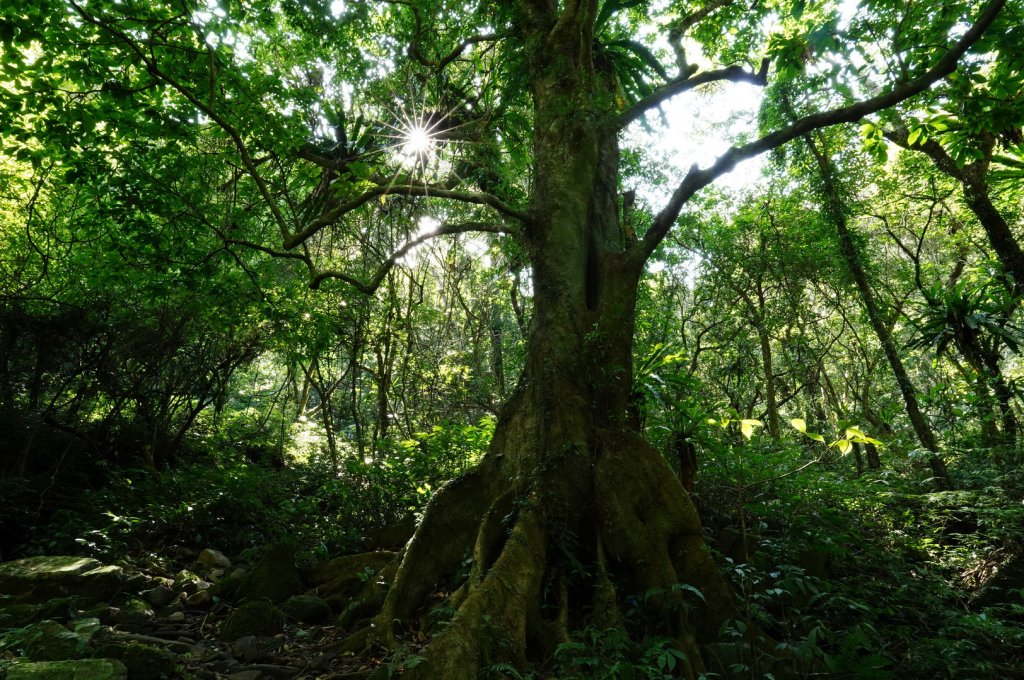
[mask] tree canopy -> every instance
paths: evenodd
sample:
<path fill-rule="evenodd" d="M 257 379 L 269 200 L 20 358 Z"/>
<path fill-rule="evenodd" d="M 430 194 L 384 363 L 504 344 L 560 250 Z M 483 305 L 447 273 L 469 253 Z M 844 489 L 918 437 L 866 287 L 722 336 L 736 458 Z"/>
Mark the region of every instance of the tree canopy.
<path fill-rule="evenodd" d="M 391 563 L 345 607 L 346 651 L 361 657 L 418 644 L 402 677 L 475 678 L 481 673 L 542 673 L 588 630 L 609 647 L 617 630 L 665 677 L 842 671 L 877 632 L 849 626 L 828 652 L 802 650 L 768 604 L 751 614 L 752 601 L 803 546 L 791 536 L 771 548 L 779 506 L 820 495 L 826 479 L 887 517 L 878 487 L 895 475 L 906 497 L 992 487 L 1009 499 L 1019 492 L 1019 361 L 1024 264 L 1019 238 L 1024 157 L 1024 49 L 1017 39 L 1024 13 L 1015 1 L 643 0 L 374 0 L 39 0 L 29 4 L 0 0 L 0 168 L 3 174 L 0 259 L 0 417 L 4 425 L 3 483 L 39 499 L 4 527 L 6 546 L 27 546 L 62 507 L 47 496 L 56 485 L 116 489 L 120 471 L 141 468 L 155 479 L 180 471 L 250 467 L 304 479 L 338 521 L 299 522 L 321 554 L 353 551 L 358 535 L 417 518 L 415 532 Z M 692 134 L 677 112 L 723 106 L 739 82 L 763 92 L 758 117 L 710 163 L 663 164 L 659 158 Z M 717 180 L 758 156 L 766 156 L 760 176 L 741 189 L 717 187 Z M 1012 532 L 982 549 L 1010 564 L 1020 559 L 1020 534 Z M 722 575 L 723 558 L 773 575 L 755 588 L 747 569 Z"/>

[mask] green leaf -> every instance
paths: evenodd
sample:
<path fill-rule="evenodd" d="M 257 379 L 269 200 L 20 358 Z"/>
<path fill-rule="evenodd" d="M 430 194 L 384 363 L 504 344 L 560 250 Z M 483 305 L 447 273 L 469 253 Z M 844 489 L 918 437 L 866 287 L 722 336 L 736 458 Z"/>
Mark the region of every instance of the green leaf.
<path fill-rule="evenodd" d="M 749 440 L 753 435 L 755 428 L 762 426 L 761 421 L 753 419 L 742 419 L 740 422 L 742 435 Z"/>
<path fill-rule="evenodd" d="M 829 445 L 832 447 L 837 447 L 842 455 L 848 454 L 852 449 L 852 445 L 850 441 L 846 439 L 840 439 Z"/>
<path fill-rule="evenodd" d="M 867 436 L 858 428 L 854 426 L 845 428 L 846 439 L 862 439 Z"/>
<path fill-rule="evenodd" d="M 802 433 L 806 433 L 806 420 L 799 418 L 793 418 L 790 422 L 793 427 L 797 430 Z"/>

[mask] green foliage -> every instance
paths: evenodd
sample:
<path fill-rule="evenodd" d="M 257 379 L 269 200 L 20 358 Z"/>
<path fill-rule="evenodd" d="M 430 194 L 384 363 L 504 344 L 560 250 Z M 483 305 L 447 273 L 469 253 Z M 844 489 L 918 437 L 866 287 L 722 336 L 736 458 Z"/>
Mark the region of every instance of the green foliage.
<path fill-rule="evenodd" d="M 573 640 L 563 643 L 556 649 L 554 657 L 558 670 L 558 676 L 567 680 L 619 680 L 655 679 L 662 680 L 677 677 L 676 671 L 681 662 L 685 662 L 685 654 L 669 639 L 652 638 L 638 644 L 624 628 L 615 627 L 604 629 L 590 627 L 577 632 Z"/>
<path fill-rule="evenodd" d="M 362 520 L 380 526 L 395 522 L 411 513 L 421 510 L 432 495 L 444 482 L 461 475 L 480 459 L 489 445 L 496 422 L 494 418 L 486 417 L 477 425 L 436 425 L 428 431 L 416 433 L 414 438 L 400 441 L 383 441 L 374 455 L 360 460 L 354 457 L 346 462 L 346 470 L 359 492 L 359 497 L 366 513 Z"/>

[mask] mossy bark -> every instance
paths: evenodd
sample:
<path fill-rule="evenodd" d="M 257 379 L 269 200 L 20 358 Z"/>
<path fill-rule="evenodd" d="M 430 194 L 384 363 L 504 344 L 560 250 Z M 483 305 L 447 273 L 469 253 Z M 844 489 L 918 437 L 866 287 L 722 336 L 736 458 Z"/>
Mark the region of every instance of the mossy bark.
<path fill-rule="evenodd" d="M 532 268 L 534 295 L 527 361 L 519 385 L 502 410 L 490 450 L 475 470 L 437 491 L 404 553 L 379 614 L 352 642 L 357 647 L 371 639 L 390 644 L 442 592 L 454 614 L 449 624 L 426 645 L 423 662 L 402 674 L 406 678 L 475 679 L 480 666 L 499 661 L 519 664 L 548 657 L 573 629 L 587 625 L 614 625 L 630 595 L 662 587 L 671 600 L 673 584 L 686 583 L 700 590 L 707 603 L 693 609 L 667 607 L 657 623 L 660 632 L 673 636 L 689 658 L 685 676 L 696 677 L 704 668 L 699 648 L 732 612 L 732 598 L 704 545 L 697 512 L 667 462 L 632 427 L 627 411 L 632 379 L 632 347 L 638 286 L 647 259 L 631 230 L 622 227 L 619 211 L 618 144 L 610 86 L 591 53 L 596 2 L 555 3 L 520 2 L 533 97 L 535 170 L 529 219 L 523 231 Z M 459 582 L 451 582 L 467 558 L 472 558 L 469 573 Z"/>

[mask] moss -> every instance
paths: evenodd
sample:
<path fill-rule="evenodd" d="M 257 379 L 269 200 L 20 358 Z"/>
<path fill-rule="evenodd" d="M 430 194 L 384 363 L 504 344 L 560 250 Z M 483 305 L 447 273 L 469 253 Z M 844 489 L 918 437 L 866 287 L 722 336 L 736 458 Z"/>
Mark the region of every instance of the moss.
<path fill-rule="evenodd" d="M 75 661 L 61 661 L 17 664 L 10 667 L 7 674 L 7 680 L 127 680 L 127 669 L 120 661 L 108 659 L 84 659 Z"/>
<path fill-rule="evenodd" d="M 245 636 L 266 636 L 275 634 L 283 630 L 284 624 L 284 616 L 280 610 L 267 600 L 252 600 L 244 603 L 232 612 L 222 624 L 218 636 L 225 641 L 232 641 Z"/>
<path fill-rule="evenodd" d="M 158 680 L 177 677 L 176 670 L 178 663 L 178 657 L 166 649 L 135 642 L 124 643 L 118 642 L 111 642 L 97 651 L 100 655 L 113 658 L 121 661 L 127 669 L 132 680 Z"/>
<path fill-rule="evenodd" d="M 237 592 L 237 597 L 240 601 L 265 599 L 275 604 L 279 604 L 302 591 L 303 587 L 290 547 L 283 542 L 269 545 L 264 555 L 250 573 L 245 576 Z"/>
<path fill-rule="evenodd" d="M 321 598 L 315 595 L 304 594 L 292 597 L 283 605 L 282 609 L 286 615 L 300 622 L 310 624 L 321 624 L 330 617 L 331 611 L 327 603 Z"/>

